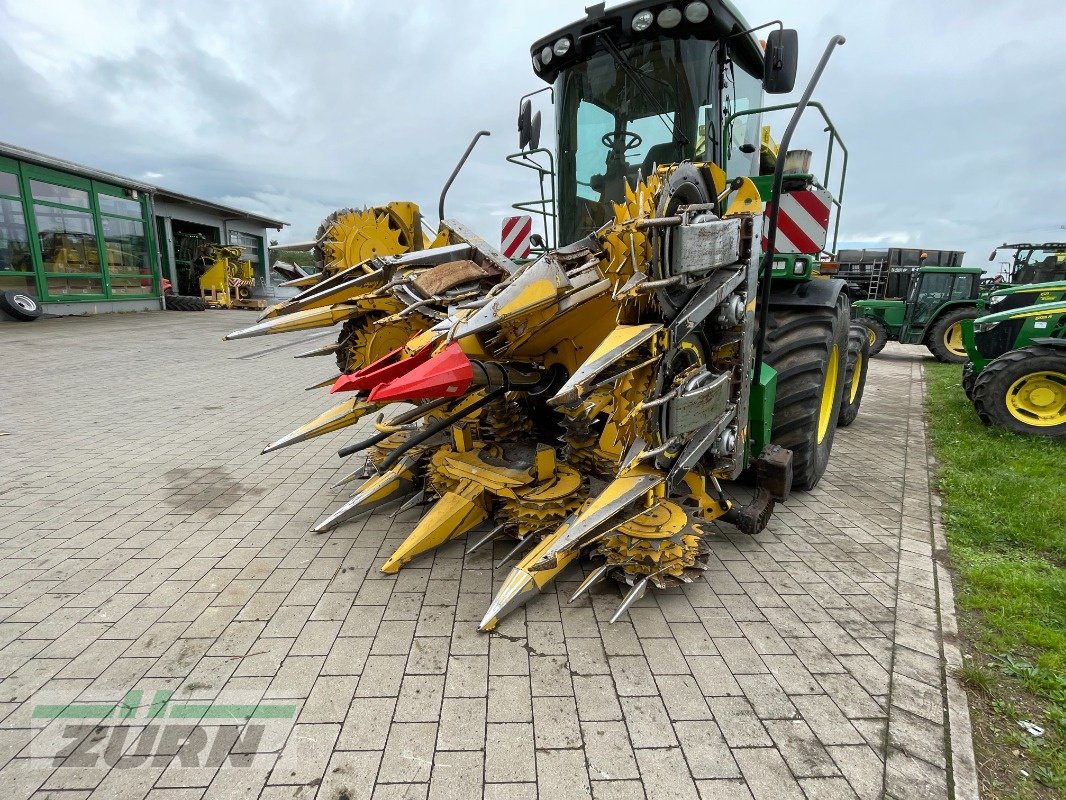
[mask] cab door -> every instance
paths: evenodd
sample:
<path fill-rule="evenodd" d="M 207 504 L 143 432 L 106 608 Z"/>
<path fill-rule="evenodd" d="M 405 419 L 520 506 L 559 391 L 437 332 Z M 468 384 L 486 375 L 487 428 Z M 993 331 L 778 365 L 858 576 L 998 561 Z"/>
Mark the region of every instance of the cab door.
<path fill-rule="evenodd" d="M 930 272 L 919 272 L 911 284 L 906 306 L 904 321 L 899 338 L 901 342 L 910 343 L 921 342 L 926 328 L 935 317 L 943 305 L 951 299 L 955 277 L 952 273 Z"/>

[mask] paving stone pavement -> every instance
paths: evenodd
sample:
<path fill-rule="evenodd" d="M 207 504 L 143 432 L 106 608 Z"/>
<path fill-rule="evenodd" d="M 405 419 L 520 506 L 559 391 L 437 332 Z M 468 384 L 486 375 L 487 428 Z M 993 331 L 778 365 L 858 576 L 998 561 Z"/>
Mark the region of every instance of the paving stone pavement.
<path fill-rule="evenodd" d="M 859 420 L 838 432 L 830 469 L 815 492 L 793 496 L 755 538 L 722 527 L 705 580 L 642 600 L 626 620 L 607 625 L 619 595 L 608 587 L 570 606 L 564 601 L 582 576 L 575 570 L 489 636 L 475 630 L 498 580 L 488 551 L 464 557 L 464 543 L 456 542 L 388 577 L 376 569 L 410 529 L 419 512 L 377 515 L 322 536 L 307 531 L 341 497 L 330 484 L 346 471 L 334 451 L 358 435 L 349 430 L 261 457 L 261 447 L 329 407 L 322 393 L 303 390 L 332 373 L 331 360 L 289 357 L 330 340 L 305 333 L 223 344 L 221 334 L 250 323 L 248 312 L 118 315 L 0 325 L 0 490 L 0 784 L 10 800 L 21 798 L 553 798 L 900 798 L 975 797 L 968 714 L 949 667 L 958 663 L 953 606 L 922 415 L 921 349 L 891 344 L 873 363 Z"/>

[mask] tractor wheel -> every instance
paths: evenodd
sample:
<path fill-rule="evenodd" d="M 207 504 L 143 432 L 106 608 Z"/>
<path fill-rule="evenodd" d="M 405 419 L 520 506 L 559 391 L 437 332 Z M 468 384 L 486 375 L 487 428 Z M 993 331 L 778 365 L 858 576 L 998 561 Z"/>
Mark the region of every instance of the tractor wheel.
<path fill-rule="evenodd" d="M 834 308 L 771 308 L 765 342 L 764 360 L 777 371 L 777 390 L 771 436 L 772 443 L 791 450 L 793 455 L 793 487 L 802 490 L 814 489 L 827 467 L 844 391 L 849 323 L 848 298 L 841 294 Z"/>
<path fill-rule="evenodd" d="M 853 323 L 849 328 L 847 362 L 841 407 L 837 423 L 838 427 L 847 427 L 854 421 L 858 414 L 868 372 L 870 347 L 866 326 Z"/>
<path fill-rule="evenodd" d="M 945 363 L 953 363 L 964 364 L 969 360 L 962 338 L 962 320 L 969 319 L 975 319 L 978 315 L 975 308 L 960 308 L 945 313 L 934 323 L 927 338 L 926 345 L 938 361 Z"/>
<path fill-rule="evenodd" d="M 165 295 L 165 306 L 167 310 L 180 311 L 204 311 L 208 309 L 207 303 L 202 298 L 194 296 L 178 295 Z"/>
<path fill-rule="evenodd" d="M 867 337 L 869 342 L 869 354 L 872 356 L 879 354 L 884 348 L 889 338 L 887 327 L 879 319 L 868 317 L 863 317 L 854 321 L 862 325 L 866 328 Z"/>
<path fill-rule="evenodd" d="M 9 290 L 0 293 L 0 310 L 19 321 L 32 321 L 41 316 L 42 310 L 39 302 L 31 295 L 23 291 Z"/>
<path fill-rule="evenodd" d="M 995 425 L 1017 433 L 1066 438 L 1066 351 L 1048 346 L 1029 346 L 1010 351 L 988 363 L 974 381 L 973 400 L 977 414 L 986 425 Z"/>

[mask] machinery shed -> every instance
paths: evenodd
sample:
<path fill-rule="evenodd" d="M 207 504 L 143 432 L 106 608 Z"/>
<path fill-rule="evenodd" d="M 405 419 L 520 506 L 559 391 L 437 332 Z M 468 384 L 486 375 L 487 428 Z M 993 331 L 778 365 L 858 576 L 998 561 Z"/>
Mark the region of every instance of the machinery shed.
<path fill-rule="evenodd" d="M 241 247 L 241 258 L 251 263 L 255 273 L 254 294 L 271 294 L 267 248 L 268 230 L 279 230 L 288 223 L 0 142 L 0 290 L 16 289 L 35 295 L 50 315 L 73 315 L 161 309 L 164 277 L 180 293 L 199 295 L 199 288 L 190 276 L 188 255 L 196 243 L 210 242 Z"/>

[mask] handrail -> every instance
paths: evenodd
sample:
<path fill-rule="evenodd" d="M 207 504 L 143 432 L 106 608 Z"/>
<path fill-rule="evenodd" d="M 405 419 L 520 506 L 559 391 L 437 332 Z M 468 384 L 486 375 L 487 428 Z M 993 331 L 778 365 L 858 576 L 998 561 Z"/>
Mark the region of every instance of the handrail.
<path fill-rule="evenodd" d="M 555 186 L 555 163 L 554 154 L 548 148 L 535 148 L 537 149 L 523 151 L 506 156 L 508 162 L 536 171 L 538 175 L 540 187 L 540 199 L 512 203 L 514 209 L 540 215 L 543 223 L 545 243 L 548 247 L 554 247 L 558 237 Z M 544 154 L 549 162 L 547 167 L 532 158 L 536 154 Z M 545 192 L 545 176 L 548 176 L 549 193 Z M 549 237 L 549 218 L 551 222 L 551 232 Z"/>
<path fill-rule="evenodd" d="M 848 158 L 847 148 L 821 103 L 812 101 L 807 103 L 807 107 L 817 109 L 827 126 L 824 132 L 830 133 L 823 181 L 823 185 L 828 189 L 833 156 L 834 139 L 843 153 L 838 190 L 831 201 L 836 208 L 833 237 L 832 250 L 824 252 L 835 252 L 838 240 L 839 227 Z M 766 106 L 738 111 L 727 116 L 723 124 L 724 132 L 722 139 L 721 162 L 723 169 L 728 162 L 728 155 L 731 145 L 732 121 L 740 117 L 792 109 L 798 106 L 799 102 L 793 102 L 771 106 Z M 785 153 L 778 156 L 783 157 Z"/>

